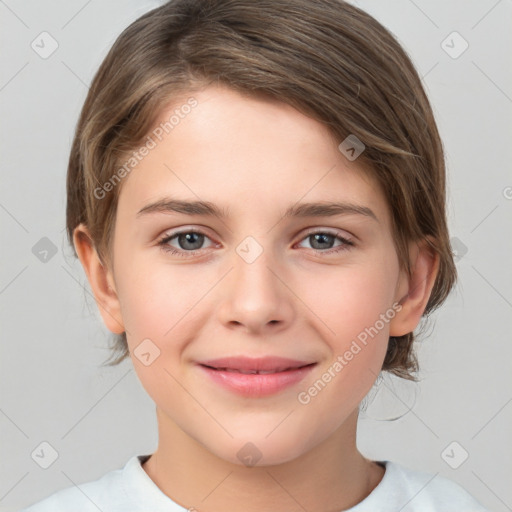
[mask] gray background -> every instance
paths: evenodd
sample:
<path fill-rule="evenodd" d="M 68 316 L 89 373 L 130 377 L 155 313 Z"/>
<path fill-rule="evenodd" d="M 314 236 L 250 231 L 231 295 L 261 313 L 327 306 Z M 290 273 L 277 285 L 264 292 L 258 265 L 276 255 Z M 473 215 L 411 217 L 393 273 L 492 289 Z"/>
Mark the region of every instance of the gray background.
<path fill-rule="evenodd" d="M 2 332 L 0 426 L 1 430 L 0 511 L 13 511 L 65 487 L 98 478 L 108 471 L 122 466 L 132 455 L 150 453 L 156 448 L 157 436 L 154 406 L 137 379 L 130 360 L 110 370 L 98 366 L 108 355 L 106 331 L 93 301 L 80 264 L 72 256 L 65 237 L 65 175 L 72 133 L 91 78 L 117 35 L 134 19 L 160 3 L 153 0 L 0 1 L 2 60 L 0 86 L 2 173 L 0 216 L 2 231 L 2 263 L 0 269 L 0 300 Z M 360 422 L 358 444 L 367 457 L 393 460 L 414 468 L 440 474 L 461 484 L 492 511 L 512 510 L 512 452 L 510 438 L 512 420 L 511 341 L 512 314 L 511 219 L 512 201 L 511 149 L 512 69 L 510 65 L 512 5 L 511 0 L 454 1 L 428 0 L 365 1 L 355 2 L 394 32 L 416 64 L 430 96 L 447 153 L 450 227 L 458 257 L 459 284 L 447 302 L 426 324 L 424 340 L 419 345 L 422 381 L 418 386 L 387 378 L 370 393 L 375 397 Z M 45 30 L 59 43 L 56 51 L 44 60 L 30 45 Z M 58 459 L 44 470 L 30 456 L 45 441 L 58 452 Z M 459 56 L 463 41 L 453 36 L 447 39 L 449 55 L 441 44 L 455 30 L 470 46 Z M 49 246 L 46 236 L 56 248 L 42 261 L 41 247 Z"/>

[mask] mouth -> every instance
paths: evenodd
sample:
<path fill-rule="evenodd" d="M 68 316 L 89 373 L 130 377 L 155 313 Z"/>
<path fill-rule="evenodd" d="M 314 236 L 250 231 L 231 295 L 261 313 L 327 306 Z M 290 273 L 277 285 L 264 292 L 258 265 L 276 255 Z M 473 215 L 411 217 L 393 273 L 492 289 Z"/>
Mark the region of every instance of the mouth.
<path fill-rule="evenodd" d="M 308 367 L 317 364 L 315 363 L 310 363 L 302 366 L 282 368 L 276 368 L 268 370 L 261 370 L 251 369 L 245 370 L 237 368 L 219 367 L 213 367 L 208 365 L 202 364 L 200 365 L 213 370 L 226 372 L 239 373 L 246 375 L 260 375 L 273 374 L 291 371 L 300 369 Z"/>
<path fill-rule="evenodd" d="M 199 363 L 198 367 L 209 377 L 210 381 L 234 393 L 248 397 L 261 397 L 275 394 L 297 384 L 307 376 L 317 364 L 316 362 L 298 361 L 289 359 L 268 357 L 259 359 L 239 358 L 225 358 Z"/>

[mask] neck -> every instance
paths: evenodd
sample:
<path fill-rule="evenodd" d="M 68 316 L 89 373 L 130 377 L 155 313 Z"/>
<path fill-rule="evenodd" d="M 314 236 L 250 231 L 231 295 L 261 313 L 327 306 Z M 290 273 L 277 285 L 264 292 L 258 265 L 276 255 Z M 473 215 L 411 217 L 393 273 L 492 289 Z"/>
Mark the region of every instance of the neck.
<path fill-rule="evenodd" d="M 356 446 L 357 409 L 352 413 L 338 430 L 327 439 L 309 451 L 290 461 L 278 465 L 248 467 L 232 463 L 218 457 L 180 429 L 169 417 L 157 409 L 159 432 L 159 444 L 157 449 L 143 465 L 143 469 L 161 490 L 174 501 L 185 508 L 193 508 L 202 512 L 227 512 L 243 510 L 247 512 L 275 509 L 290 512 L 309 510 L 343 510 L 354 506 L 368 496 L 384 476 L 384 468 L 363 457 Z"/>

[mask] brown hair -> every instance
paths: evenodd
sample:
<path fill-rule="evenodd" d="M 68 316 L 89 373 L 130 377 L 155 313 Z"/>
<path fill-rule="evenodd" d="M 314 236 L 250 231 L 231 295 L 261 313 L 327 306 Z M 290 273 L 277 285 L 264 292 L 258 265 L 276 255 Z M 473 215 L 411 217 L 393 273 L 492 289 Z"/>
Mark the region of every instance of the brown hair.
<path fill-rule="evenodd" d="M 425 240 L 440 258 L 438 274 L 424 314 L 428 314 L 444 301 L 456 280 L 456 271 L 450 246 L 445 210 L 445 166 L 443 149 L 430 104 L 411 60 L 392 34 L 369 14 L 340 0 L 173 0 L 143 15 L 122 32 L 107 55 L 94 78 L 80 116 L 70 155 L 67 180 L 67 233 L 72 246 L 74 229 L 82 222 L 87 226 L 100 258 L 108 264 L 120 184 L 98 199 L 98 187 L 110 181 L 125 154 L 139 146 L 155 123 L 157 116 L 171 101 L 213 83 L 223 84 L 245 94 L 261 95 L 287 103 L 325 125 L 340 142 L 353 134 L 366 146 L 358 161 L 367 164 L 382 188 L 391 210 L 394 239 L 401 267 L 410 272 L 407 242 Z M 413 332 L 400 337 L 391 337 L 382 369 L 404 378 L 416 380 L 412 373 L 419 370 L 413 344 Z M 121 355 L 111 364 L 117 364 L 129 355 L 124 333 L 115 337 L 114 350 Z"/>

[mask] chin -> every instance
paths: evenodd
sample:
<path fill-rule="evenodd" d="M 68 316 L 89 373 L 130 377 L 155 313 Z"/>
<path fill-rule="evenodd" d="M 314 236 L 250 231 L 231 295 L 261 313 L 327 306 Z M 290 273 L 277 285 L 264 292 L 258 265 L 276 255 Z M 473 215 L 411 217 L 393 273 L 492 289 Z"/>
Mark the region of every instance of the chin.
<path fill-rule="evenodd" d="M 309 438 L 307 444 L 303 433 L 300 438 L 292 436 L 284 429 L 279 434 L 277 431 L 273 432 L 267 437 L 267 431 L 263 434 L 261 433 L 263 429 L 257 429 L 253 428 L 237 436 L 233 433 L 235 439 L 225 439 L 225 443 L 213 445 L 210 443 L 205 447 L 216 456 L 230 463 L 238 465 L 242 467 L 255 467 L 272 466 L 287 463 L 297 458 L 306 452 L 311 448 L 310 444 L 311 438 Z"/>

